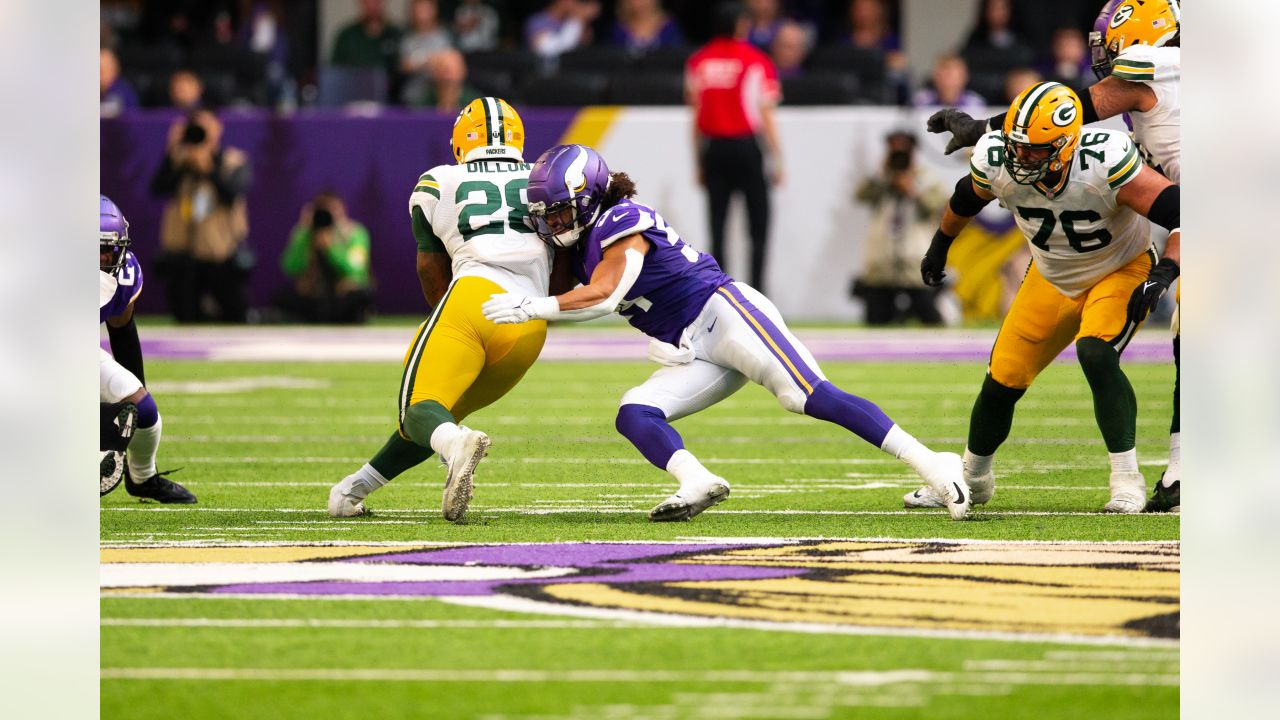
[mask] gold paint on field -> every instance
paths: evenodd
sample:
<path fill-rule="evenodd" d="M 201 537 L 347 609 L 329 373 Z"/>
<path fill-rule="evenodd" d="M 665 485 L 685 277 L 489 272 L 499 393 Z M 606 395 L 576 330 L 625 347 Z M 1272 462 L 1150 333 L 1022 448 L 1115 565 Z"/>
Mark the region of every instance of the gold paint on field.
<path fill-rule="evenodd" d="M 437 548 L 433 546 L 414 547 L 396 546 L 266 546 L 262 547 L 176 547 L 154 548 L 105 548 L 100 550 L 100 562 L 104 564 L 119 563 L 280 563 L 386 554 Z"/>
<path fill-rule="evenodd" d="M 801 577 L 752 580 L 679 582 L 662 585 L 563 584 L 544 587 L 543 592 L 562 601 L 595 606 L 690 615 L 765 621 L 948 630 L 1100 636 L 1149 636 L 1148 629 L 1126 627 L 1128 623 L 1179 612 L 1178 545 L 1092 545 L 1085 543 L 1054 545 L 963 543 L 872 543 L 830 542 L 763 548 L 749 548 L 683 558 L 680 563 L 810 568 L 813 572 Z"/>

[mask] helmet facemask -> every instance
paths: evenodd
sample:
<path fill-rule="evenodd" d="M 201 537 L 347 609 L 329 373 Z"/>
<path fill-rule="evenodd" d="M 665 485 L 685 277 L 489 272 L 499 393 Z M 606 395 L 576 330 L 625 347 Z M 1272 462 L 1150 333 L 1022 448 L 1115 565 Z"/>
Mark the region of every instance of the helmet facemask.
<path fill-rule="evenodd" d="M 1032 184 L 1042 181 L 1049 173 L 1061 171 L 1065 165 L 1061 157 L 1064 147 L 1068 144 L 1069 138 L 1065 133 L 1050 143 L 1031 143 L 1025 134 L 1015 131 L 1004 134 L 1005 163 L 1012 179 L 1019 184 Z"/>
<path fill-rule="evenodd" d="M 569 248 L 577 243 L 583 231 L 594 221 L 598 204 L 589 196 L 579 196 L 550 204 L 543 202 L 529 202 L 528 209 L 534 230 L 545 244 L 558 248 Z"/>
<path fill-rule="evenodd" d="M 126 230 L 126 234 L 122 235 L 116 232 L 100 231 L 100 271 L 116 277 L 126 263 L 126 252 L 131 243 Z M 109 252 L 110 260 L 104 260 L 104 256 Z"/>

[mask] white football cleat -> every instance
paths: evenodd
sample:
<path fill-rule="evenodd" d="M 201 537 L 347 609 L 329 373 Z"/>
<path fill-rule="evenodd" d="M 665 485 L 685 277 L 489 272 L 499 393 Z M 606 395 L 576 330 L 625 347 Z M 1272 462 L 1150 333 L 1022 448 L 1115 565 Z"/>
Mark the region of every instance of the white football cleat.
<path fill-rule="evenodd" d="M 966 474 L 964 479 L 970 490 L 972 497 L 972 505 L 981 505 L 987 503 L 993 497 L 995 486 L 993 473 L 989 472 L 979 477 L 970 477 Z M 904 507 L 908 509 L 927 508 L 943 508 L 946 503 L 937 496 L 929 486 L 924 486 L 903 496 Z"/>
<path fill-rule="evenodd" d="M 492 441 L 485 433 L 462 426 L 458 426 L 462 432 L 444 459 L 448 467 L 448 471 L 442 497 L 442 506 L 443 516 L 450 521 L 458 521 L 465 515 L 473 492 L 473 478 L 475 470 L 480 461 L 487 453 Z"/>
<path fill-rule="evenodd" d="M 651 510 L 648 515 L 651 522 L 687 521 L 709 508 L 725 500 L 730 494 L 729 484 L 721 478 L 715 478 L 704 490 L 682 494 L 678 492 Z"/>
<path fill-rule="evenodd" d="M 348 491 L 352 489 L 349 477 L 332 487 L 329 495 L 328 508 L 329 515 L 335 517 L 354 517 L 363 515 L 367 512 L 363 504 L 364 498 L 349 494 Z"/>
<path fill-rule="evenodd" d="M 953 520 L 964 520 L 972 505 L 972 497 L 968 486 L 964 478 L 963 462 L 959 454 L 947 452 L 935 453 L 932 465 L 922 476 L 934 495 L 943 500 Z"/>
<path fill-rule="evenodd" d="M 1145 480 L 1141 472 L 1112 472 L 1110 478 L 1110 488 L 1111 500 L 1104 506 L 1103 511 L 1109 513 L 1131 514 L 1141 512 L 1145 505 Z"/>

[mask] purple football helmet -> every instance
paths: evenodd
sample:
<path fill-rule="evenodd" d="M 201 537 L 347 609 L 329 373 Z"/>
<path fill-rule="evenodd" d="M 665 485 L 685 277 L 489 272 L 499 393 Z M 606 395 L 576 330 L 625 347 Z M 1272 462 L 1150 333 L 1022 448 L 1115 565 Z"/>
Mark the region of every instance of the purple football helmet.
<path fill-rule="evenodd" d="M 126 260 L 126 252 L 131 243 L 128 233 L 129 224 L 116 204 L 104 195 L 100 195 L 100 270 L 111 275 L 116 275 L 124 265 Z M 110 259 L 105 258 L 109 252 Z"/>
<path fill-rule="evenodd" d="M 610 173 L 604 160 L 595 150 L 583 145 L 559 145 L 549 149 L 540 156 L 530 172 L 528 190 L 528 207 L 534 230 L 544 242 L 554 247 L 569 248 L 577 242 L 581 233 L 595 221 L 610 180 Z"/>
<path fill-rule="evenodd" d="M 1104 79 L 1111 74 L 1112 64 L 1115 58 L 1114 54 L 1108 52 L 1105 46 L 1107 29 L 1111 19 L 1118 6 L 1124 0 L 1108 0 L 1095 20 L 1092 31 L 1088 34 L 1088 44 L 1090 49 L 1092 69 L 1099 80 Z"/>

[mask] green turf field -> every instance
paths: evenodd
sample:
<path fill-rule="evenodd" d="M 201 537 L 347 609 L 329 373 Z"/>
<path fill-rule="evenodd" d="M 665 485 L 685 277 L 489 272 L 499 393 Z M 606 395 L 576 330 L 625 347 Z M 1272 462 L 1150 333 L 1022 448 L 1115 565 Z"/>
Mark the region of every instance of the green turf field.
<path fill-rule="evenodd" d="M 329 486 L 367 460 L 394 428 L 398 364 L 148 361 L 147 374 L 165 421 L 160 465 L 199 496 L 200 504 L 182 509 L 139 503 L 120 489 L 103 499 L 102 714 L 103 718 L 654 718 L 1168 718 L 1178 713 L 1178 517 L 1101 515 L 1109 474 L 1087 387 L 1073 363 L 1051 366 L 1020 404 L 1011 439 L 997 459 L 997 495 L 964 523 L 951 522 L 944 511 L 903 511 L 900 496 L 917 486 L 908 469 L 836 427 L 784 412 L 764 390 L 751 386 L 715 408 L 677 423 L 689 449 L 734 485 L 730 500 L 686 524 L 649 524 L 644 513 L 674 489 L 612 429 L 618 397 L 654 369 L 643 363 L 540 363 L 508 398 L 466 421 L 493 436 L 466 523 L 453 525 L 439 517 L 443 469 L 434 459 L 372 496 L 370 517 L 335 521 L 324 512 Z M 876 401 L 903 426 L 936 449 L 961 450 L 983 367 L 973 364 L 825 364 L 830 380 Z M 1129 365 L 1140 406 L 1138 453 L 1150 485 L 1163 468 L 1173 367 Z"/>

